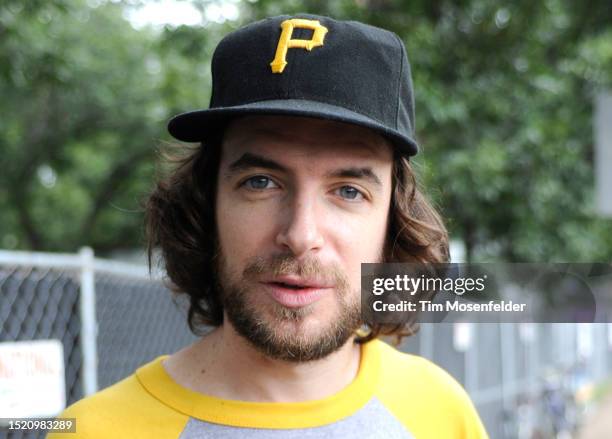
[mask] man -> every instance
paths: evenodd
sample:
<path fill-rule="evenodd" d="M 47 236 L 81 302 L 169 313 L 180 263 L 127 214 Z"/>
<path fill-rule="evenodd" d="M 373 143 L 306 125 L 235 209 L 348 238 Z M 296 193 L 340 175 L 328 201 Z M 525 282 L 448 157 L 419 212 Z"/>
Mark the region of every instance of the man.
<path fill-rule="evenodd" d="M 343 22 L 324 17 L 302 14 L 265 19 L 233 32 L 219 43 L 212 62 L 213 86 L 210 108 L 179 115 L 170 121 L 169 130 L 176 139 L 202 144 L 178 161 L 173 173 L 159 183 L 147 204 L 147 229 L 150 247 L 160 247 L 172 290 L 189 298 L 189 324 L 195 332 L 204 325 L 214 328 L 196 343 L 172 355 L 161 357 L 137 370 L 134 375 L 72 406 L 61 416 L 76 418 L 78 437 L 259 438 L 483 438 L 487 435 L 467 394 L 447 373 L 422 358 L 402 353 L 376 338 L 380 335 L 408 335 L 412 326 L 392 327 L 362 320 L 360 310 L 360 264 L 366 262 L 401 261 L 439 262 L 448 260 L 448 239 L 441 220 L 416 187 L 408 159 L 419 150 L 414 139 L 413 95 L 408 60 L 402 42 L 394 33 L 355 22 Z"/>

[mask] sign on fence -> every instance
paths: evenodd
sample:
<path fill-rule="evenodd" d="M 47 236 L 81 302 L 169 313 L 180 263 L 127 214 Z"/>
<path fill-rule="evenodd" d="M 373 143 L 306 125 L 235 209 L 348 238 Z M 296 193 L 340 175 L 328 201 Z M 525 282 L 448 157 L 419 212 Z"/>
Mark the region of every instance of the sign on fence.
<path fill-rule="evenodd" d="M 66 400 L 65 393 L 64 368 L 63 346 L 59 340 L 39 340 L 35 341 L 5 342 L 0 343 L 0 412 L 3 418 L 27 418 L 50 417 L 56 416 L 64 409 Z"/>

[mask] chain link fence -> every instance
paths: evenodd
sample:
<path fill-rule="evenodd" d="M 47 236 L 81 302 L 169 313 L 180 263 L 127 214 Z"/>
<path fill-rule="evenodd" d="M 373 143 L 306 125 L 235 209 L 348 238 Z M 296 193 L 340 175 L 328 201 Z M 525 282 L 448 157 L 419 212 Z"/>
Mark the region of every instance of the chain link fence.
<path fill-rule="evenodd" d="M 171 353 L 190 343 L 196 339 L 189 331 L 184 313 L 173 303 L 171 293 L 157 280 L 133 277 L 128 277 L 123 274 L 108 271 L 96 274 L 96 313 L 98 321 L 98 388 L 104 388 L 120 380 L 143 364 L 161 355 Z"/>
<path fill-rule="evenodd" d="M 106 387 L 130 375 L 136 368 L 160 355 L 174 352 L 197 338 L 188 331 L 184 308 L 173 301 L 172 295 L 163 285 L 159 276 L 149 276 L 146 268 L 94 258 L 90 250 L 86 249 L 78 255 L 65 255 L 0 251 L 0 342 L 54 339 L 61 341 L 64 355 L 66 404 L 70 404 L 95 391 Z M 475 403 L 492 438 L 513 438 L 528 437 L 521 434 L 514 418 L 521 402 L 539 397 L 545 384 L 544 377 L 553 369 L 569 371 L 580 365 L 582 375 L 593 381 L 599 381 L 610 375 L 612 363 L 612 324 L 540 324 L 536 325 L 502 324 L 423 324 L 418 334 L 404 341 L 401 350 L 418 354 L 434 361 L 462 382 Z M 36 438 L 45 434 L 8 432 L 0 430 L 0 438 Z"/>
<path fill-rule="evenodd" d="M 68 401 L 76 401 L 83 397 L 83 384 L 81 379 L 82 355 L 80 344 L 81 321 L 79 314 L 79 291 L 78 274 L 74 271 L 40 267 L 27 267 L 16 265 L 0 265 L 0 342 L 51 339 L 60 340 L 63 346 L 65 371 L 66 397 Z"/>
<path fill-rule="evenodd" d="M 596 387 L 612 378 L 612 324 L 608 323 L 501 323 L 463 323 L 459 324 L 441 323 L 423 323 L 417 336 L 404 341 L 401 349 L 430 359 L 441 366 L 463 384 L 477 408 L 491 438 L 516 439 L 539 437 L 573 437 L 580 426 L 580 411 L 586 409 Z M 556 415 L 550 412 L 557 407 L 547 406 L 550 395 L 564 399 L 558 401 L 558 409 L 564 412 Z M 554 422 L 565 424 L 571 436 L 563 436 L 555 433 Z"/>
<path fill-rule="evenodd" d="M 92 258 L 91 250 L 85 249 L 78 255 L 14 252 L 0 251 L 0 342 L 7 342 L 54 339 L 62 342 L 64 358 L 66 405 L 70 405 L 86 395 L 108 386 L 132 374 L 138 367 L 160 355 L 171 353 L 197 339 L 189 331 L 183 309 L 164 286 L 158 276 L 150 277 L 145 267 Z M 24 432 L 10 431 L 0 429 L 0 438 L 37 438 L 45 436 L 44 432 Z"/>

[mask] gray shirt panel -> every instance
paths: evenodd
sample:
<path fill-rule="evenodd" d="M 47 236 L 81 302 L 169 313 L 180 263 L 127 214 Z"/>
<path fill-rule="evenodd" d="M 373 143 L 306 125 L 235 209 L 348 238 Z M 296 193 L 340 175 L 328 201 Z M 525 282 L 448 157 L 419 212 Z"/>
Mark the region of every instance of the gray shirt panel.
<path fill-rule="evenodd" d="M 316 427 L 300 429 L 270 429 L 237 427 L 211 423 L 192 418 L 188 421 L 179 438 L 184 439 L 281 439 L 337 439 L 354 438 L 383 439 L 414 439 L 413 435 L 388 411 L 378 399 L 372 398 L 366 405 L 352 415 L 327 425 Z"/>

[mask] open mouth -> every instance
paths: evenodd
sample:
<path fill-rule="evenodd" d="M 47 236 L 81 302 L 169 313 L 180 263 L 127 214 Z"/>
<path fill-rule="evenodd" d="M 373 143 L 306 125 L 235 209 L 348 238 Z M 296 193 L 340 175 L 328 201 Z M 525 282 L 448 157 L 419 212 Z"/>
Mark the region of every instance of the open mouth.
<path fill-rule="evenodd" d="M 294 282 L 271 281 L 263 283 L 268 286 L 272 298 L 277 302 L 286 307 L 296 307 L 307 306 L 319 300 L 323 297 L 329 294 L 332 288 L 325 285 L 319 285 L 315 283 L 311 284 L 302 284 Z"/>
<path fill-rule="evenodd" d="M 305 285 L 300 285 L 290 284 L 282 282 L 271 282 L 272 285 L 295 290 L 299 290 L 307 288 L 309 288 L 309 286 Z"/>

